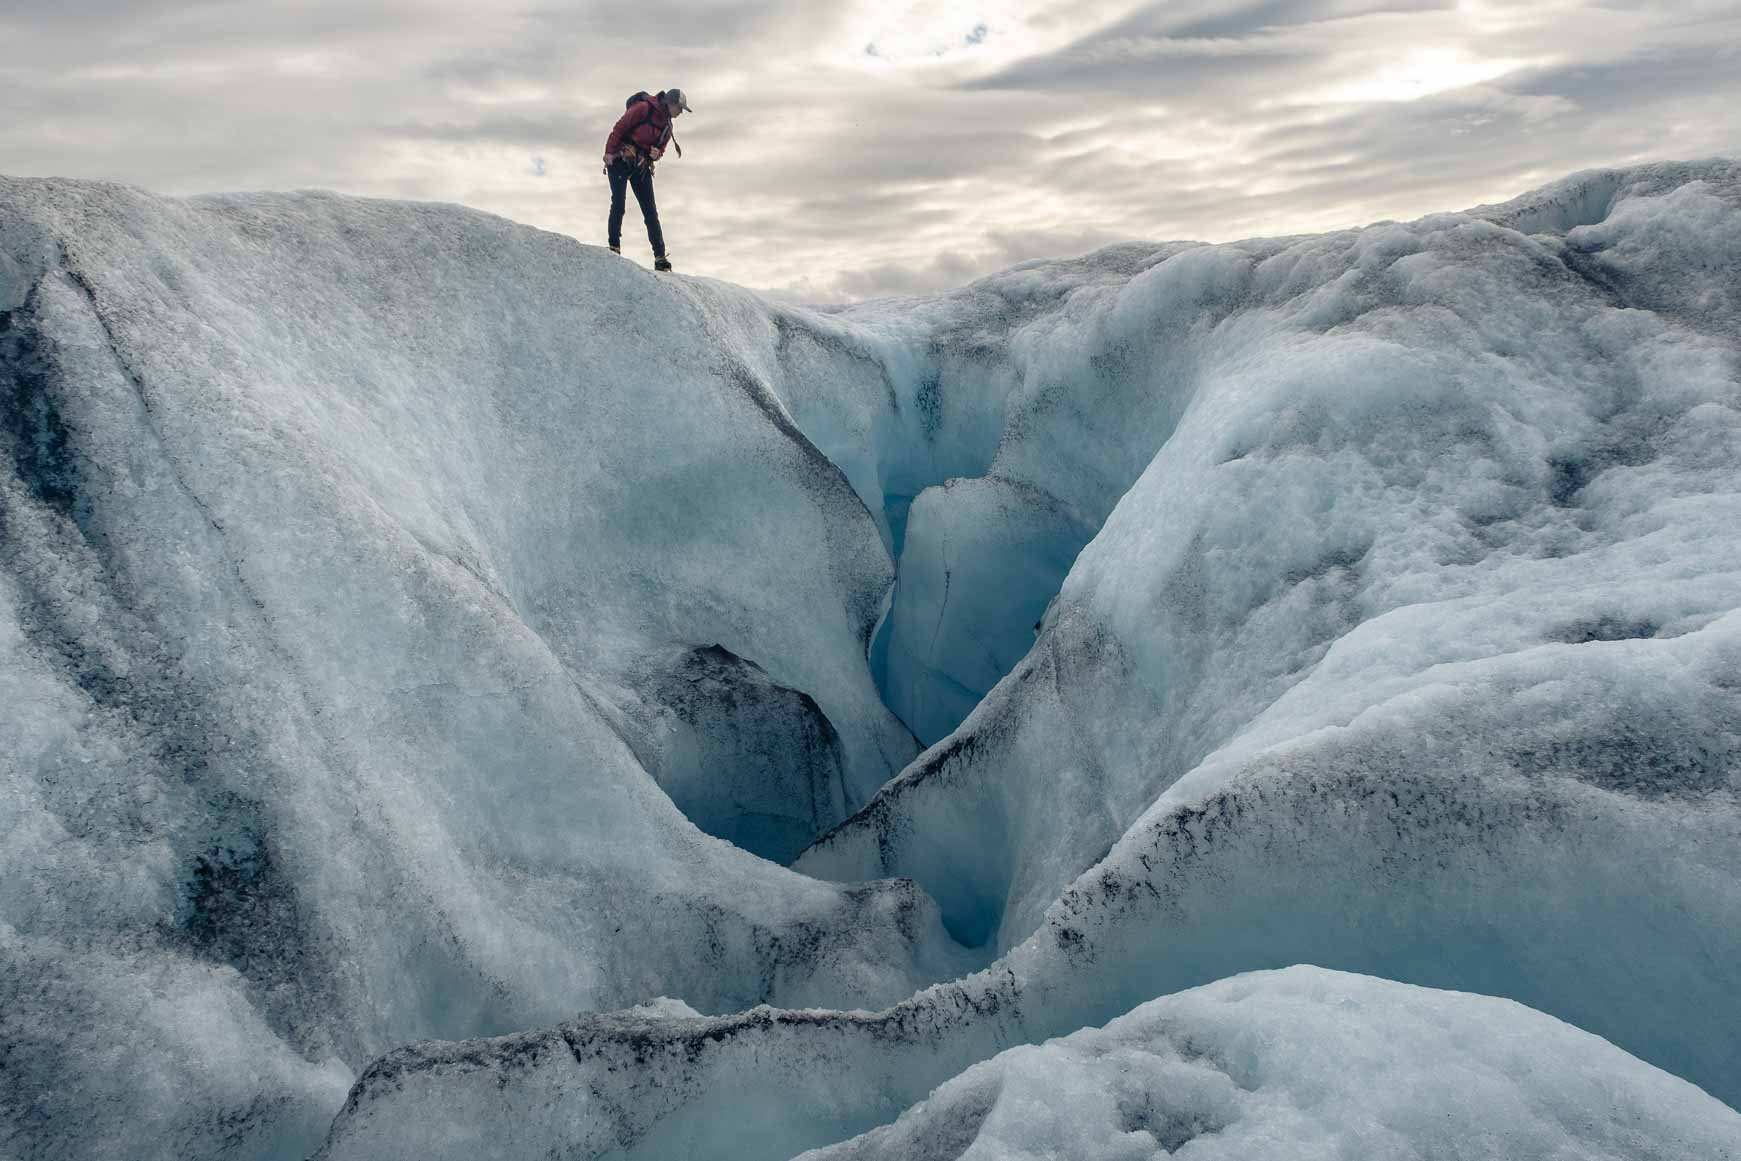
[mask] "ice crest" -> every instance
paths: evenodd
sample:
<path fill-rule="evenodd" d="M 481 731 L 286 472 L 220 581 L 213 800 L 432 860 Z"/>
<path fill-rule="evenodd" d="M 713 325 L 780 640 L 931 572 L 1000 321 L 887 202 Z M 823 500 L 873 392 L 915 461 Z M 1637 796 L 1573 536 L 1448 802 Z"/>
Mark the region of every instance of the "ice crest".
<path fill-rule="evenodd" d="M 1040 1045 L 1011 1049 L 948 1082 L 893 1123 L 849 1142 L 802 1154 L 802 1161 L 892 1161 L 959 1157 L 1003 1161 L 1071 1156 L 1138 1161 L 1179 1154 L 1209 1161 L 1295 1161 L 1352 1157 L 1554 1156 L 1638 1160 L 1731 1156 L 1741 1138 L 1741 1116 L 1693 1086 L 1636 1061 L 1604 1041 L 1513 1003 L 1304 967 L 1234 978 L 1150 1002 L 1108 1025 Z"/>

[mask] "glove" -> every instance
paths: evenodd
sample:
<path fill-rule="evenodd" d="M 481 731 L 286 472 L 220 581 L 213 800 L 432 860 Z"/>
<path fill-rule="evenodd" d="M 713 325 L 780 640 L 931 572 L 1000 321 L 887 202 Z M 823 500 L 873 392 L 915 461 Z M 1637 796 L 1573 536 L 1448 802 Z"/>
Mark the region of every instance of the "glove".
<path fill-rule="evenodd" d="M 662 158 L 664 151 L 661 147 L 655 147 L 650 150 L 650 159 L 655 162 Z"/>

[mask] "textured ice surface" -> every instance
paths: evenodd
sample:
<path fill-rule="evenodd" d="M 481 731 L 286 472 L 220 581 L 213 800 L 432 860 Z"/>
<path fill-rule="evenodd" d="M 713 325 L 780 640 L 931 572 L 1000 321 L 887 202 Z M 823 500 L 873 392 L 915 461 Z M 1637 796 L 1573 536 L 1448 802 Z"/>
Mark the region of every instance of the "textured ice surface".
<path fill-rule="evenodd" d="M 0 957 L 2 1154 L 36 1156 L 294 1155 L 312 1150 L 356 1068 L 408 1038 L 495 1034 L 665 994 L 716 1012 L 762 1001 L 883 1005 L 962 967 L 928 900 L 904 883 L 838 887 L 784 871 L 695 830 L 654 781 L 776 750 L 784 786 L 761 786 L 744 811 L 792 824 L 772 835 L 783 856 L 862 802 L 917 749 L 879 700 L 864 657 L 893 573 L 877 521 L 710 329 L 709 306 L 572 241 L 453 207 L 393 205 L 314 195 L 167 200 L 105 185 L 11 180 L 1 183 L 0 392 Z M 715 647 L 737 660 L 710 671 L 708 697 L 651 704 Z"/>
<path fill-rule="evenodd" d="M 1103 1028 L 1005 1052 L 944 1085 L 892 1124 L 843 1145 L 804 1154 L 805 1161 L 999 1161 L 1068 1157 L 1142 1161 L 1170 1155 L 1210 1161 L 1310 1161 L 1360 1157 L 1408 1160 L 1452 1157 L 1679 1160 L 1741 1156 L 1741 1115 L 1686 1082 L 1639 1062 L 1600 1039 L 1508 1001 L 1432 990 L 1307 967 L 1242 976 L 1150 1002 Z"/>
<path fill-rule="evenodd" d="M 873 1016 L 766 1012 L 650 1035 L 588 1021 L 530 1082 L 550 1137 L 651 1157 L 675 1155 L 729 1121 L 745 1156 L 779 1157 L 875 1127 L 996 1050 L 1107 1021 L 1150 999 L 1251 969 L 1306 961 L 1422 984 L 1507 996 L 1610 1039 L 1621 1048 L 1734 1102 L 1741 1044 L 1741 820 L 1736 786 L 1741 706 L 1741 464 L 1734 264 L 1705 259 L 1733 253 L 1741 233 L 1741 182 L 1733 165 L 1717 163 L 1584 176 L 1507 206 L 1318 238 L 1110 254 L 1010 271 L 938 302 L 873 304 L 782 327 L 782 398 L 868 502 L 883 494 L 891 544 L 923 544 L 921 496 L 986 516 L 1004 474 L 1099 528 L 1046 612 L 1036 645 L 969 718 L 797 866 L 846 878 L 909 874 L 936 897 L 957 937 L 1005 951 L 994 966 Z M 333 1146 L 384 1139 L 426 1081 L 445 1105 L 474 1084 L 460 1060 L 521 1091 L 483 1045 L 391 1057 L 355 1091 Z M 596 1060 L 642 1062 L 600 1106 Z M 465 1132 L 510 1132 L 480 1094 Z M 925 483 L 927 472 L 971 477 L 995 462 L 987 487 Z"/>
<path fill-rule="evenodd" d="M 1539 649 L 1626 670 L 1605 697 L 1666 703 L 1637 711 L 1696 768 L 1636 775 L 1672 787 L 1727 788 L 1735 754 L 1733 690 L 1702 682 L 1677 704 L 1635 661 L 1598 662 L 1621 640 L 1651 641 L 1666 657 L 1701 646 L 1679 637 L 1718 627 L 1741 588 L 1737 441 L 1736 252 L 1741 236 L 1733 165 L 1588 177 L 1487 215 L 1542 221 L 1568 203 L 1567 224 L 1614 212 L 1565 236 L 1525 236 L 1475 215 L 1450 215 L 1309 239 L 1187 249 L 1116 283 L 1078 287 L 1059 310 L 1022 322 L 1027 286 L 1049 271 L 1032 267 L 992 278 L 949 300 L 990 327 L 1005 327 L 1028 410 L 1010 423 L 991 470 L 1090 512 L 1118 503 L 1054 601 L 1051 631 L 957 737 L 938 748 L 802 866 L 848 877 L 910 873 L 941 899 L 953 930 L 1010 947 L 1028 935 L 1064 885 L 1096 861 L 1165 788 L 1225 746 L 1246 754 L 1442 685 L 1453 663 L 1476 683 L 1543 661 Z M 1597 705 L 1548 686 L 1537 689 L 1538 718 L 1591 716 Z M 895 641 L 973 624 L 965 609 L 895 627 Z M 1571 760 L 1572 720 L 1556 723 L 1533 764 Z M 931 494 L 942 511 L 987 507 L 973 488 Z M 917 587 L 944 603 L 928 543 Z M 983 819 L 984 844 L 961 843 L 964 816 Z M 1591 761 L 1629 764 L 1612 745 L 1590 745 Z M 1091 499 L 1089 450 L 1107 481 Z"/>
<path fill-rule="evenodd" d="M 1733 1103 L 1741 1098 L 1741 786 L 1741 383 L 1741 172 L 1721 161 L 1585 175 L 1507 205 L 1313 238 L 1117 248 L 1067 263 L 1032 263 L 941 297 L 808 312 L 700 280 L 660 281 L 562 239 L 461 210 L 309 195 L 171 200 L 71 182 L 0 185 L 5 480 L 0 485 L 0 731 L 0 1022 L 30 1066 L 0 1073 L 9 1149 L 26 1154 L 297 1155 L 371 1056 L 415 1038 L 364 1071 L 326 1145 L 329 1156 L 683 1156 L 728 1138 L 742 1157 L 782 1157 L 874 1130 L 974 1064 L 1236 973 L 1303 962 L 1523 1002 Z M 693 823 L 776 857 L 856 811 L 797 861 L 796 875 L 700 833 Z"/>
<path fill-rule="evenodd" d="M 690 649 L 648 668 L 641 704 L 652 719 L 638 724 L 639 756 L 676 806 L 701 828 L 763 857 L 785 863 L 844 815 L 846 795 L 838 734 L 810 696 L 772 682 L 758 666 L 716 645 Z"/>
<path fill-rule="evenodd" d="M 1238 976 L 1144 1004 L 1107 1025 L 1039 1045 L 1012 1048 L 951 1078 L 934 1036 L 947 1016 L 924 1019 L 758 1011 L 735 1017 L 689 1019 L 637 1011 L 583 1019 L 550 1031 L 470 1044 L 413 1046 L 377 1062 L 360 1082 L 319 1159 L 460 1157 L 492 1149 L 505 1156 L 543 1156 L 553 1141 L 577 1156 L 785 1158 L 809 1143 L 852 1136 L 868 1120 L 887 1124 L 805 1158 L 923 1161 L 1008 1158 L 1468 1158 L 1730 1158 L 1741 1156 L 1741 1114 L 1685 1081 L 1638 1060 L 1597 1037 L 1510 1001 L 1429 989 L 1311 966 Z M 1008 1014 L 993 1004 L 972 1013 L 983 1026 Z M 812 1112 L 807 1125 L 786 1113 L 795 1104 Z"/>

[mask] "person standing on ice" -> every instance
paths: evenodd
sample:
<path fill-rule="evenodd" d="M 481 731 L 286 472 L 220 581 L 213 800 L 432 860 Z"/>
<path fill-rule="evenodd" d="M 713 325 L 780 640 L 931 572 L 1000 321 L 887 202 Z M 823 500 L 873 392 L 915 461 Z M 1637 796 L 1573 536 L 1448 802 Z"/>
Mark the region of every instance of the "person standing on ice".
<path fill-rule="evenodd" d="M 625 113 L 618 119 L 605 144 L 604 167 L 610 183 L 611 201 L 608 223 L 608 243 L 612 253 L 621 253 L 621 230 L 625 209 L 625 189 L 632 188 L 641 210 L 655 257 L 654 270 L 671 271 L 654 197 L 653 176 L 655 163 L 660 160 L 667 145 L 673 143 L 672 122 L 690 107 L 682 89 L 672 88 L 651 96 L 643 90 L 629 99 Z"/>

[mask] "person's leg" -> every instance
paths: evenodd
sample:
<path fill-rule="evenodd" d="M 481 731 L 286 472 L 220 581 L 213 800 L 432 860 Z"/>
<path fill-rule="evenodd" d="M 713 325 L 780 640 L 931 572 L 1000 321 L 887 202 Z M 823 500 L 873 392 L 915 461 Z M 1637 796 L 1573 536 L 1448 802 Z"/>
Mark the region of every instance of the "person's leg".
<path fill-rule="evenodd" d="M 626 207 L 626 192 L 629 182 L 629 178 L 620 162 L 614 162 L 609 169 L 609 182 L 611 198 L 607 229 L 608 245 L 614 249 L 620 247 L 621 237 L 621 229 Z"/>
<path fill-rule="evenodd" d="M 653 175 L 644 169 L 637 169 L 631 177 L 630 182 L 641 210 L 655 257 L 660 258 L 665 256 L 665 245 L 658 216 L 653 185 Z"/>

